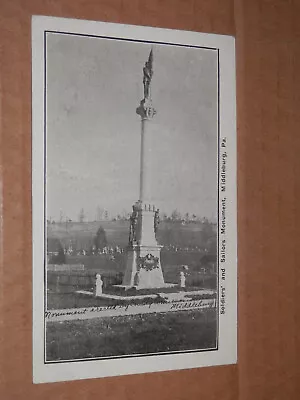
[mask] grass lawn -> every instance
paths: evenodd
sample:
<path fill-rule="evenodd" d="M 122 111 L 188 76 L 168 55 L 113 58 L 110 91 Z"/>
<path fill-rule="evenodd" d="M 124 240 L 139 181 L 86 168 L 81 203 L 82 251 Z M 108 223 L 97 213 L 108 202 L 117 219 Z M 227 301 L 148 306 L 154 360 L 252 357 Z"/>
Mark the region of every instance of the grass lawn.
<path fill-rule="evenodd" d="M 77 308 L 92 307 L 112 305 L 117 304 L 117 301 L 109 299 L 96 298 L 92 296 L 87 296 L 79 295 L 75 293 L 47 293 L 47 310 L 60 309 Z"/>
<path fill-rule="evenodd" d="M 136 315 L 120 317 L 100 318 L 78 321 L 47 322 L 46 339 L 47 361 L 83 359 L 88 358 L 164 352 L 214 348 L 216 344 L 216 310 L 194 311 L 180 311 L 169 313 Z"/>
<path fill-rule="evenodd" d="M 133 305 L 159 303 L 163 301 L 160 297 L 154 298 L 136 299 L 128 301 L 119 299 L 118 300 L 110 299 L 98 298 L 91 296 L 85 295 L 81 295 L 74 293 L 48 293 L 47 300 L 47 310 L 76 308 L 95 307 L 115 305 L 120 305 L 129 304 Z M 208 298 L 208 296 L 204 296 L 201 298 Z"/>

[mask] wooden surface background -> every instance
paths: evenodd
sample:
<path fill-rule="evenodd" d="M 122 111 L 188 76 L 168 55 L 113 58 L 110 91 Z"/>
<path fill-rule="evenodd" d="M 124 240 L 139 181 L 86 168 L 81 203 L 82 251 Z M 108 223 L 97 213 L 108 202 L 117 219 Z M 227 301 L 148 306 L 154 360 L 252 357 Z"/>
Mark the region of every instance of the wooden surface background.
<path fill-rule="evenodd" d="M 91 399 L 125 400 L 130 399 L 154 399 L 291 400 L 299 398 L 299 296 L 300 291 L 299 270 L 299 169 L 300 149 L 299 145 L 300 99 L 300 1 L 283 0 L 49 0 L 2 0 L 0 5 L 1 81 L 0 115 L 1 127 L 1 175 L 3 187 L 3 208 L 0 277 L 0 396 L 3 400 L 22 399 L 86 400 Z M 31 332 L 32 317 L 31 258 L 31 40 L 30 23 L 32 14 L 77 18 L 235 35 L 237 48 L 238 156 L 238 246 L 239 268 L 239 365 L 121 377 L 39 385 L 32 385 L 32 355 Z"/>

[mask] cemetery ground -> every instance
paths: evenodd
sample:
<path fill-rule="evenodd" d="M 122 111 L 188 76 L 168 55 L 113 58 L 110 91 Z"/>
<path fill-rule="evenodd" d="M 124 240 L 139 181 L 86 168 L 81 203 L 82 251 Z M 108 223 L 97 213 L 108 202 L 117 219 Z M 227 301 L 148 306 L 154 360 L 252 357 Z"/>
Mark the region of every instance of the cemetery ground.
<path fill-rule="evenodd" d="M 98 222 L 77 223 L 75 222 L 48 224 L 47 231 L 48 252 L 58 250 L 57 246 L 61 246 L 67 250 L 71 243 L 74 252 L 66 255 L 65 263 L 73 265 L 84 265 L 84 271 L 60 272 L 53 273 L 48 271 L 48 284 L 47 309 L 53 309 L 83 307 L 106 304 L 100 299 L 85 298 L 73 294 L 79 290 L 87 290 L 92 291 L 95 284 L 95 275 L 100 273 L 104 282 L 103 292 L 113 294 L 116 290 L 112 286 L 116 284 L 121 284 L 126 265 L 126 248 L 128 241 L 129 221 L 102 221 Z M 180 272 L 182 265 L 188 265 L 190 269 L 186 273 L 186 285 L 190 288 L 200 288 L 215 289 L 217 278 L 215 270 L 216 256 L 216 232 L 214 226 L 210 224 L 197 222 L 184 225 L 178 222 L 162 222 L 159 227 L 158 236 L 158 242 L 164 246 L 161 252 L 161 261 L 165 282 L 169 283 L 178 284 Z M 93 245 L 97 231 L 101 227 L 105 232 L 108 247 L 112 249 L 117 246 L 125 251 L 106 254 L 93 254 L 88 251 Z M 84 249 L 88 252 L 84 255 L 78 250 Z M 48 262 L 53 263 L 50 257 Z"/>
<path fill-rule="evenodd" d="M 86 222 L 81 223 L 77 222 L 48 223 L 47 227 L 48 249 L 53 251 L 57 250 L 57 244 L 60 243 L 64 248 L 68 248 L 70 243 L 75 250 L 83 249 L 89 250 L 94 243 L 95 237 L 99 228 L 103 228 L 107 240 L 107 244 L 112 247 L 119 246 L 124 249 L 128 244 L 129 222 L 128 220 L 109 221 L 105 220 L 104 221 Z M 192 222 L 184 225 L 178 221 L 162 221 L 159 225 L 157 237 L 159 243 L 165 247 L 169 245 L 185 247 L 186 246 L 191 246 L 200 248 L 215 251 L 216 241 L 216 224 L 205 222 Z"/>
<path fill-rule="evenodd" d="M 94 318 L 86 320 L 58 321 L 46 321 L 46 361 L 70 360 L 105 357 L 215 348 L 216 344 L 217 314 L 216 309 L 193 309 L 170 312 Z M 57 310 L 88 307 L 97 307 L 128 303 L 132 305 L 154 303 L 163 301 L 160 297 L 129 300 L 102 298 L 76 293 L 83 290 L 92 293 L 95 287 L 95 274 L 100 273 L 103 280 L 103 294 L 131 296 L 136 289 L 125 291 L 114 286 L 122 283 L 122 278 L 126 263 L 126 251 L 106 254 L 94 254 L 88 250 L 92 247 L 97 229 L 101 226 L 105 231 L 109 248 L 117 247 L 125 249 L 128 242 L 128 221 L 106 221 L 99 223 L 85 223 L 51 224 L 48 228 L 48 240 L 52 241 L 47 251 L 58 243 L 66 250 L 71 242 L 74 252 L 66 254 L 65 264 L 74 265 L 85 265 L 83 270 L 47 271 L 47 300 L 46 309 Z M 211 226 L 203 226 L 203 224 L 191 224 L 184 226 L 177 223 L 161 223 L 158 241 L 165 246 L 160 255 L 165 282 L 175 284 L 173 288 L 138 290 L 136 294 L 157 294 L 166 292 L 195 291 L 202 289 L 217 289 L 216 260 L 216 233 Z M 179 288 L 179 278 L 183 265 L 187 265 L 186 276 L 186 288 Z M 197 300 L 204 298 L 215 298 L 216 294 L 203 296 L 196 294 L 190 298 Z M 86 254 L 82 254 L 76 250 L 86 248 Z"/>
<path fill-rule="evenodd" d="M 217 314 L 216 309 L 208 309 L 202 310 L 194 309 L 192 310 L 177 310 L 173 312 L 119 316 L 94 318 L 86 320 L 78 320 L 55 322 L 46 320 L 46 361 L 72 360 L 142 354 L 215 348 L 216 344 Z M 100 307 L 129 304 L 134 305 L 164 302 L 161 297 L 129 300 L 118 300 L 81 295 L 76 292 L 81 286 L 55 285 L 49 285 L 47 296 L 47 310 L 53 310 L 92 307 Z M 203 275 L 198 286 L 188 286 L 184 289 L 177 286 L 172 288 L 156 289 L 146 289 L 137 291 L 130 289 L 126 291 L 109 285 L 104 289 L 103 293 L 131 296 L 135 293 L 139 295 L 198 290 L 202 288 L 215 287 L 216 276 Z M 164 268 L 164 274 L 167 281 L 177 278 L 181 266 L 170 266 Z M 216 294 L 211 295 L 207 294 L 203 295 L 189 295 L 193 302 L 202 299 L 215 298 Z M 190 271 L 190 282 L 199 275 L 197 271 Z M 93 284 L 86 288 L 93 292 Z"/>
<path fill-rule="evenodd" d="M 137 295 L 157 295 L 157 298 L 132 299 L 129 301 L 120 299 L 118 300 L 84 295 L 76 293 L 76 287 L 72 291 L 64 292 L 48 291 L 47 296 L 47 310 L 53 310 L 78 308 L 93 307 L 98 307 L 129 304 L 134 305 L 158 303 L 162 303 L 163 301 L 159 294 L 168 293 L 183 292 L 184 290 L 177 288 L 150 290 L 141 290 L 137 292 L 129 291 L 117 291 L 111 288 L 102 292 L 105 294 L 118 294 L 124 297 Z M 191 300 L 195 301 L 203 299 L 217 298 L 215 294 L 207 294 L 203 295 L 199 294 L 189 294 L 188 296 Z M 199 287 L 192 288 L 190 287 L 185 289 L 185 291 L 199 290 Z M 93 288 L 89 291 L 92 292 Z"/>
<path fill-rule="evenodd" d="M 95 285 L 95 276 L 96 272 L 100 272 L 104 281 L 103 294 L 126 296 L 141 295 L 158 295 L 157 299 L 131 300 L 131 304 L 146 304 L 150 302 L 160 302 L 162 298 L 158 297 L 160 293 L 169 293 L 187 291 L 197 291 L 200 289 L 216 289 L 217 278 L 216 274 L 204 274 L 191 268 L 187 273 L 186 288 L 180 288 L 178 282 L 181 265 L 164 265 L 163 270 L 164 278 L 166 282 L 175 284 L 175 286 L 169 288 L 147 289 L 135 291 L 135 289 L 123 290 L 111 284 L 111 279 L 113 279 L 112 283 L 120 284 L 122 280 L 114 281 L 116 273 L 118 277 L 119 270 L 110 268 L 106 273 L 104 268 L 97 270 L 88 270 L 84 272 L 80 271 L 76 274 L 74 271 L 69 274 L 64 272 L 48 273 L 47 310 L 55 309 L 78 308 L 98 306 L 105 306 L 119 304 L 123 304 L 125 301 L 119 300 L 97 298 L 76 293 L 80 290 L 86 290 L 93 293 Z M 192 295 L 194 301 L 198 299 L 215 297 L 206 294 L 203 296 L 199 295 Z"/>
<path fill-rule="evenodd" d="M 56 322 L 47 322 L 46 338 L 47 342 L 46 351 L 46 361 L 72 360 L 116 356 L 134 355 L 141 354 L 208 349 L 216 347 L 216 310 L 210 309 L 203 311 L 198 310 L 188 311 L 178 311 L 171 313 L 143 314 L 127 316 L 95 318 L 90 320 L 83 320 Z"/>

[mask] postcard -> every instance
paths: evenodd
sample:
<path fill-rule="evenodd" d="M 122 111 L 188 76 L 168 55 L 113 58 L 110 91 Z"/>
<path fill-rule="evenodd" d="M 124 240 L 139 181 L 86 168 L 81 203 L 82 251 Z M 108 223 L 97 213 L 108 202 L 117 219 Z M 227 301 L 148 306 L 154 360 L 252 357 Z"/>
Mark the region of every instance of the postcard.
<path fill-rule="evenodd" d="M 39 383 L 94 378 L 237 363 L 237 296 L 236 151 L 235 39 L 229 36 L 107 23 L 38 16 L 32 18 L 32 151 L 33 261 L 33 382 Z"/>

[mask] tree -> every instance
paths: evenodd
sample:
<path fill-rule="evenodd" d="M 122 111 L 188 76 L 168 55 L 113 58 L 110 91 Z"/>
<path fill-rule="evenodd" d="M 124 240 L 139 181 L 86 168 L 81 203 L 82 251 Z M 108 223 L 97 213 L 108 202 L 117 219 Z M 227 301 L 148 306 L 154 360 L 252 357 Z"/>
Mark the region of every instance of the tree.
<path fill-rule="evenodd" d="M 180 212 L 176 209 L 174 210 L 173 211 L 171 215 L 171 220 L 173 221 L 177 221 L 181 219 L 181 217 Z"/>
<path fill-rule="evenodd" d="M 121 215 L 121 220 L 125 221 L 128 217 L 128 213 L 125 208 L 124 210 L 123 208 Z"/>
<path fill-rule="evenodd" d="M 55 263 L 58 264 L 65 264 L 66 262 L 66 258 L 64 250 L 61 246 L 58 251 L 58 255 L 55 258 Z"/>
<path fill-rule="evenodd" d="M 104 209 L 99 206 L 97 206 L 96 213 L 96 221 L 100 221 L 102 220 Z"/>
<path fill-rule="evenodd" d="M 161 219 L 164 221 L 167 221 L 168 220 L 168 216 L 167 213 L 163 212 L 165 213 L 162 213 Z"/>
<path fill-rule="evenodd" d="M 82 207 L 79 213 L 79 222 L 82 223 L 84 222 L 85 216 L 84 210 Z"/>
<path fill-rule="evenodd" d="M 190 218 L 189 214 L 187 211 L 184 216 L 185 221 L 188 222 L 189 222 Z"/>
<path fill-rule="evenodd" d="M 100 248 L 102 250 L 103 248 L 107 246 L 107 242 L 106 233 L 102 226 L 101 225 L 97 231 L 96 235 L 94 238 L 94 245 L 97 252 Z"/>

